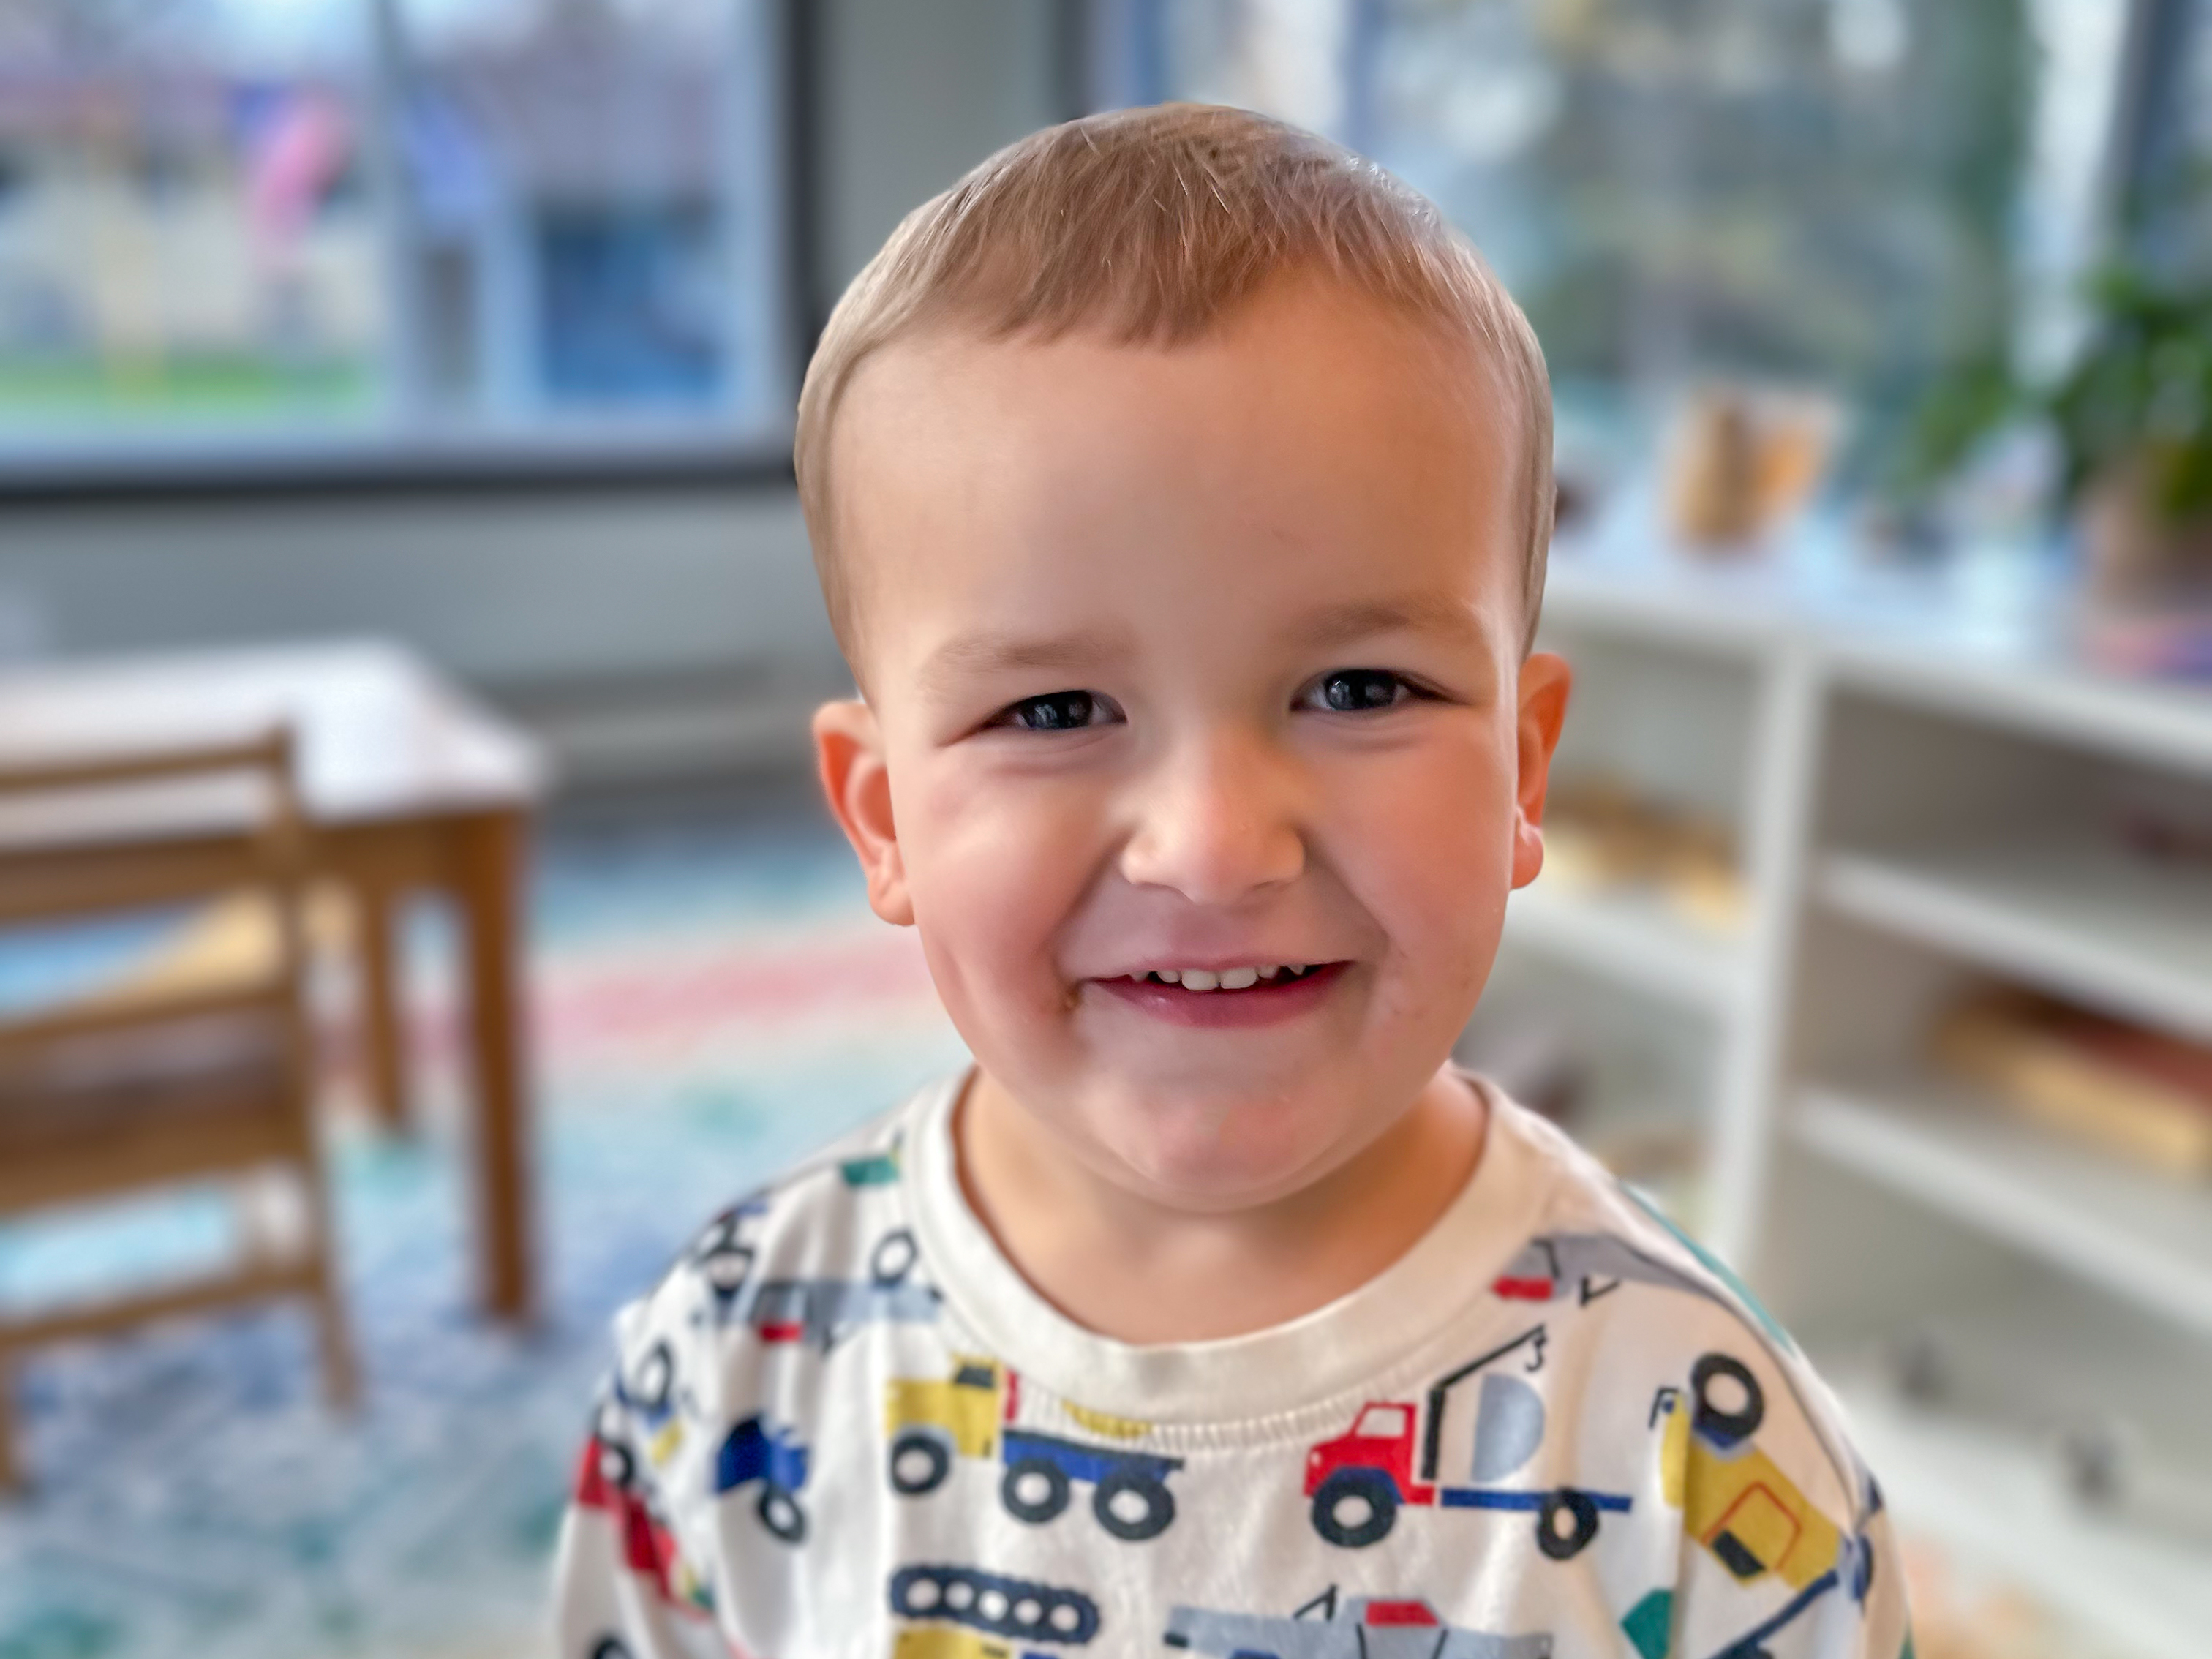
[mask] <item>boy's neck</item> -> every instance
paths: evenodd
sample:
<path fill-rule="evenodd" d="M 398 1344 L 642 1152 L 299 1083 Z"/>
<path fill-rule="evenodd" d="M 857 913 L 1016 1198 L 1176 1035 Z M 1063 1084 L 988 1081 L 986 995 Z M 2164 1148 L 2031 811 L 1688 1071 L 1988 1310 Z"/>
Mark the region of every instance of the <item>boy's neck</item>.
<path fill-rule="evenodd" d="M 1158 1205 L 1100 1178 L 1058 1147 L 1006 1092 L 979 1068 L 965 1093 L 953 1124 L 958 1170 L 971 1208 L 1030 1285 L 1073 1322 L 1128 1344 L 1183 1343 L 1237 1336 L 1297 1318 L 1359 1287 L 1406 1254 L 1451 1205 L 1480 1163 L 1489 1115 L 1480 1091 L 1444 1070 L 1378 1140 L 1316 1183 L 1268 1204 L 1224 1215 L 1195 1214 Z"/>

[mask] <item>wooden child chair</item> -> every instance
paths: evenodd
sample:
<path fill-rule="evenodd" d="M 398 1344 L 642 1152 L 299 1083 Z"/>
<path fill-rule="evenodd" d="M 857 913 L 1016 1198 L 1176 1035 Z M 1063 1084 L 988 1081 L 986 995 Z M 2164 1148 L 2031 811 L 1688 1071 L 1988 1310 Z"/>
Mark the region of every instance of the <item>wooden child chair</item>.
<path fill-rule="evenodd" d="M 317 1141 L 301 916 L 308 850 L 288 734 L 281 730 L 250 741 L 0 766 L 0 929 L 16 930 L 251 901 L 268 915 L 273 947 L 249 975 L 210 982 L 106 989 L 0 1019 L 0 1216 L 194 1183 L 226 1182 L 242 1198 L 270 1170 L 286 1173 L 302 1200 L 306 1226 L 286 1249 L 252 1226 L 234 1263 L 212 1273 L 31 1315 L 0 1311 L 0 1489 L 21 1483 L 10 1430 L 11 1360 L 23 1350 L 238 1301 L 299 1294 L 313 1301 L 326 1393 L 335 1405 L 350 1401 L 355 1385 L 352 1356 L 332 1268 L 327 1200 Z"/>

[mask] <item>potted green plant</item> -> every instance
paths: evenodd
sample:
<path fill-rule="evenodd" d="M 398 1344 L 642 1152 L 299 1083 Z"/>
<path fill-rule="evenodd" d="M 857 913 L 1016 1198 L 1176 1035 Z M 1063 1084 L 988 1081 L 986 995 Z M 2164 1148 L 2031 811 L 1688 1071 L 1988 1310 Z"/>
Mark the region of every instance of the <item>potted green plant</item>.
<path fill-rule="evenodd" d="M 2113 266 L 2096 274 L 2087 287 L 2092 326 L 2072 368 L 2051 384 L 2027 385 L 2004 364 L 1984 360 L 1944 375 L 1921 403 L 1900 481 L 1907 495 L 1923 495 L 1956 472 L 1989 434 L 2015 421 L 2036 421 L 2049 428 L 2059 452 L 2056 508 L 2074 514 L 2081 534 L 2090 594 L 2100 606 L 2144 611 L 2212 599 L 2212 290 L 2165 283 L 2131 266 Z"/>

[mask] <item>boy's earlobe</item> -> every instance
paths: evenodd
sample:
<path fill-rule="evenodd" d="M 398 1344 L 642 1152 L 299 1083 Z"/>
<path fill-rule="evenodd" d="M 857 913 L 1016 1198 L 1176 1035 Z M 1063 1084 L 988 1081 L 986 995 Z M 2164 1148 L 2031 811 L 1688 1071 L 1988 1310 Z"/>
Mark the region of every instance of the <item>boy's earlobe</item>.
<path fill-rule="evenodd" d="M 1551 764 L 1562 729 L 1571 689 L 1572 673 L 1566 661 L 1554 653 L 1540 653 L 1531 654 L 1522 664 L 1520 675 L 1517 729 L 1517 763 L 1511 884 L 1517 889 L 1533 882 L 1542 868 L 1544 851 L 1541 824 Z"/>
<path fill-rule="evenodd" d="M 866 878 L 870 905 L 879 917 L 896 925 L 910 926 L 915 920 L 894 823 L 887 763 L 880 726 L 872 708 L 857 698 L 826 702 L 817 709 L 811 721 L 818 774 L 830 809 L 853 847 Z"/>

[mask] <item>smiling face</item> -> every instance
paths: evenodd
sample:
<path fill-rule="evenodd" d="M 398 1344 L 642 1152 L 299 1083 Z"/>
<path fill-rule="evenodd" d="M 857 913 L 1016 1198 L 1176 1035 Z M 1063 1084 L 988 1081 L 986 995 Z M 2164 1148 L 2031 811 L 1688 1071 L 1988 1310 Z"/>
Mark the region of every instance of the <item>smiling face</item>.
<path fill-rule="evenodd" d="M 1513 434 L 1498 426 L 1480 363 L 1408 319 L 1316 283 L 1279 283 L 1200 341 L 1157 350 L 1079 335 L 1044 343 L 935 337 L 890 346 L 860 370 L 838 419 L 838 538 L 857 605 L 856 652 L 869 702 L 830 705 L 816 720 L 825 783 L 885 919 L 916 924 L 940 995 L 992 1088 L 1096 1175 L 1157 1202 L 1214 1213 L 1272 1201 L 1319 1180 L 1380 1137 L 1428 1085 L 1475 1004 L 1494 957 L 1509 890 L 1535 875 L 1544 775 L 1566 699 L 1565 665 L 1520 653 L 1525 617 Z"/>

